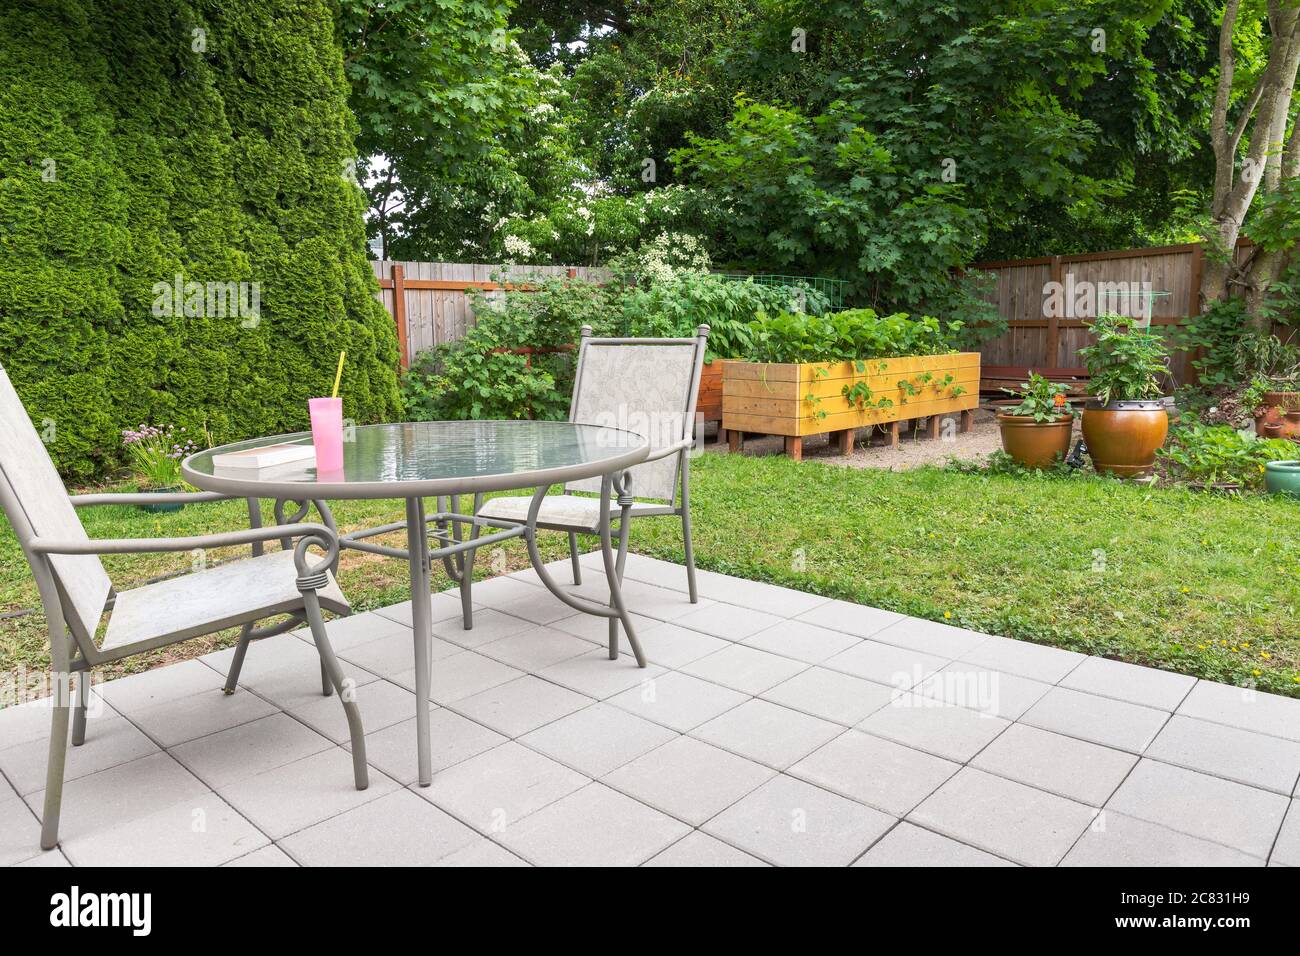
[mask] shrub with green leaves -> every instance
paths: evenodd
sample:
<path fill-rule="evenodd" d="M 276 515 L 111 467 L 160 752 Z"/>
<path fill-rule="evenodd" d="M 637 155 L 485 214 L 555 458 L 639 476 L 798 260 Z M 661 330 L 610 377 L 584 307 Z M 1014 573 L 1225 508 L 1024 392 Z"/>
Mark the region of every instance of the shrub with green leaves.
<path fill-rule="evenodd" d="M 0 8 L 0 356 L 61 471 L 75 479 L 89 478 L 123 463 L 120 429 L 163 420 L 199 433 L 205 426 L 216 442 L 307 427 L 307 397 L 328 393 L 340 349 L 348 352 L 342 392 L 346 416 L 364 422 L 398 414 L 396 331 L 380 303 L 364 246 L 363 197 L 351 173 L 355 127 L 329 0 L 142 0 L 127 5 L 82 0 L 17 1 Z M 257 283 L 259 305 L 256 316 L 212 309 L 213 294 L 163 302 L 158 286 L 173 286 L 177 276 L 208 288 Z"/>
<path fill-rule="evenodd" d="M 1135 318 L 1112 314 L 1102 314 L 1089 325 L 1096 341 L 1092 345 L 1079 349 L 1079 355 L 1084 358 L 1090 377 L 1090 389 L 1102 404 L 1114 401 L 1154 400 L 1163 396 L 1162 381 L 1167 372 L 1167 348 L 1163 339 L 1152 328 L 1138 325 Z"/>
<path fill-rule="evenodd" d="M 1173 479 L 1211 486 L 1218 484 L 1236 484 L 1253 490 L 1263 485 L 1266 464 L 1271 461 L 1295 459 L 1297 446 L 1288 440 L 1260 438 L 1250 429 L 1238 430 L 1226 425 L 1206 425 L 1190 414 L 1184 414 L 1165 445 L 1158 453 L 1159 460 Z"/>
<path fill-rule="evenodd" d="M 954 351 L 952 339 L 961 329 L 961 322 L 942 323 L 932 316 L 913 318 L 904 313 L 881 315 L 863 307 L 822 316 L 787 312 L 761 316 L 750 325 L 751 346 L 744 357 L 752 361 L 779 363 L 815 363 L 904 356 L 941 354 Z"/>

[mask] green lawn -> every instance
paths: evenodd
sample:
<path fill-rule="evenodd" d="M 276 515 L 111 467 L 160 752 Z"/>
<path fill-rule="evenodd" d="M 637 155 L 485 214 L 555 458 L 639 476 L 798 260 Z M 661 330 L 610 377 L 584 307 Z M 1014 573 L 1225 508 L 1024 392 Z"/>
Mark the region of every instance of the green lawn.
<path fill-rule="evenodd" d="M 980 630 L 1233 682 L 1254 681 L 1263 689 L 1300 696 L 1300 641 L 1295 624 L 1300 594 L 1300 504 L 1261 497 L 1231 498 L 1130 485 L 1111 480 L 992 477 L 928 469 L 902 473 L 848 469 L 819 463 L 710 454 L 692 463 L 697 560 L 703 568 L 764 580 Z M 240 525 L 241 502 L 190 506 L 181 514 L 152 516 L 130 509 L 91 509 L 83 512 L 91 537 L 192 534 Z M 405 599 L 405 565 L 388 559 L 346 552 L 341 584 L 362 610 Z M 0 620 L 0 672 L 47 665 L 40 614 Z M 7 611 L 36 606 L 36 593 L 16 543 L 6 529 L 0 540 L 0 602 Z M 634 523 L 634 550 L 671 560 L 681 560 L 680 527 L 666 519 Z M 189 555 L 111 558 L 108 569 L 120 587 L 191 563 Z M 344 530 L 402 518 L 401 503 L 340 503 L 335 512 Z M 501 555 L 480 561 L 499 570 L 525 566 L 522 545 L 512 541 Z M 232 637 L 188 643 L 134 667 L 202 652 Z M 563 535 L 544 534 L 545 552 L 553 558 L 564 554 Z"/>

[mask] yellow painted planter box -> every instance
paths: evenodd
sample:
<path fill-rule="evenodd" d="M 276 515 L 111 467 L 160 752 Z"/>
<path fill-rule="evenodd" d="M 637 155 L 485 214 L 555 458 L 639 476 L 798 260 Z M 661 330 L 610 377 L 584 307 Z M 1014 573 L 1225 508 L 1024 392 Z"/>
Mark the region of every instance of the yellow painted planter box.
<path fill-rule="evenodd" d="M 728 362 L 723 371 L 722 428 L 731 431 L 800 437 L 973 409 L 979 404 L 980 353 L 969 352 L 833 363 L 793 364 Z M 865 381 L 871 393 L 864 405 L 850 404 L 843 391 Z M 876 403 L 885 398 L 891 403 L 881 408 Z"/>

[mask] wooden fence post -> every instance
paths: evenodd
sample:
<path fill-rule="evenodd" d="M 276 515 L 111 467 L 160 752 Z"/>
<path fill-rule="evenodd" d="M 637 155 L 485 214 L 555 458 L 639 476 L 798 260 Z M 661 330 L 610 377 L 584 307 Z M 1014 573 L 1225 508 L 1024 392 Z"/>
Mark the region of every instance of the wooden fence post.
<path fill-rule="evenodd" d="M 404 266 L 396 263 L 391 266 L 391 273 L 393 297 L 393 317 L 396 328 L 399 347 L 400 364 L 403 369 L 408 368 L 410 363 L 407 329 L 405 293 Z"/>

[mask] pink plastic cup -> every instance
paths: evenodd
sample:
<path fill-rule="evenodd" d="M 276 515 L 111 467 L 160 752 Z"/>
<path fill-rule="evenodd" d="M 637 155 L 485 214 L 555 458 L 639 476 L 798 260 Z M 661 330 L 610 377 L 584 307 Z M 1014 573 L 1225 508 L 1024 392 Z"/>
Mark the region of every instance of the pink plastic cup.
<path fill-rule="evenodd" d="M 309 408 L 318 475 L 329 472 L 337 472 L 343 468 L 343 443 L 342 398 L 309 398 Z"/>

